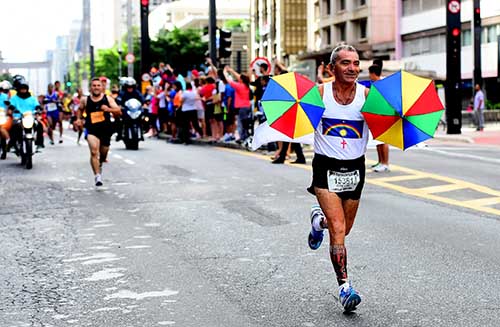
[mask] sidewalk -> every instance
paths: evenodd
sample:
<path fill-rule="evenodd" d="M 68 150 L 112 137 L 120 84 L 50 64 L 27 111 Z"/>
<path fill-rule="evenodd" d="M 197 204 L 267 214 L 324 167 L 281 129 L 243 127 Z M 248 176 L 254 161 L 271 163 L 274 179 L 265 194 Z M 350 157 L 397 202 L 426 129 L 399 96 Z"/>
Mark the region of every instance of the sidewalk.
<path fill-rule="evenodd" d="M 481 132 L 476 130 L 474 127 L 467 126 L 463 126 L 461 130 L 462 134 L 446 134 L 446 131 L 443 130 L 441 126 L 438 129 L 435 134 L 434 139 L 438 141 L 442 141 L 459 142 L 468 143 L 483 144 L 496 145 L 500 146 L 500 123 L 490 122 L 492 123 L 486 123 L 485 126 L 484 131 Z"/>

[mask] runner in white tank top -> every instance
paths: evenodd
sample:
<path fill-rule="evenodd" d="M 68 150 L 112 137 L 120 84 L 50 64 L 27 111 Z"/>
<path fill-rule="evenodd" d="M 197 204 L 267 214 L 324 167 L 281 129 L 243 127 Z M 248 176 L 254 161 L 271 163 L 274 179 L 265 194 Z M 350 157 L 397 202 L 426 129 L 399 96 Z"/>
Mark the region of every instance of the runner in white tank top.
<path fill-rule="evenodd" d="M 360 111 L 364 103 L 368 90 L 356 82 L 360 70 L 358 53 L 352 46 L 342 45 L 333 50 L 329 66 L 335 77 L 335 82 L 320 85 L 320 89 L 326 109 L 320 123 L 315 132 L 315 154 L 312 165 L 313 171 L 313 178 L 312 185 L 308 190 L 316 196 L 319 205 L 314 205 L 311 210 L 311 231 L 308 237 L 308 243 L 311 249 L 316 250 L 322 243 L 324 230 L 328 228 L 330 243 L 330 257 L 339 287 L 338 293 L 340 302 L 346 312 L 355 310 L 357 305 L 361 302 L 361 298 L 351 285 L 347 273 L 347 252 L 345 246 L 345 238 L 349 233 L 353 225 L 358 207 L 365 176 L 365 167 L 364 156 L 368 139 L 369 131 Z"/>

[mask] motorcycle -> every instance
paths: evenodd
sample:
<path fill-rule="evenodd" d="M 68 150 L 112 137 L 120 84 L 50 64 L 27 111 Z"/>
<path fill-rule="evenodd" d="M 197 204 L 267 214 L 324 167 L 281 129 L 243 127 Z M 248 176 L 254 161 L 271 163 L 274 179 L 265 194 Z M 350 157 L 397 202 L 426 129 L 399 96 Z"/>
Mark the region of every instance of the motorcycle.
<path fill-rule="evenodd" d="M 123 129 L 123 140 L 127 149 L 134 150 L 138 150 L 139 146 L 139 141 L 144 141 L 143 134 L 143 121 L 145 118 L 142 107 L 141 103 L 137 99 L 133 98 L 125 101 L 124 107 L 122 111 Z"/>
<path fill-rule="evenodd" d="M 32 169 L 33 164 L 32 160 L 34 139 L 35 127 L 36 122 L 32 112 L 29 111 L 22 113 L 17 109 L 14 109 L 13 114 L 13 125 L 11 131 L 11 138 L 13 138 L 13 145 L 16 149 L 16 153 L 21 157 L 21 164 L 27 169 Z"/>

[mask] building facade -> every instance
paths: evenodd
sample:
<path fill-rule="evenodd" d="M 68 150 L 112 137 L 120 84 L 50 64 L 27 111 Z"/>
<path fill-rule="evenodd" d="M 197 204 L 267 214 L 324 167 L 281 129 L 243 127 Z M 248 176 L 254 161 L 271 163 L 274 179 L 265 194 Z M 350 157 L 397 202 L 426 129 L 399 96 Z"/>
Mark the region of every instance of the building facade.
<path fill-rule="evenodd" d="M 412 69 L 435 71 L 438 80 L 446 80 L 446 0 L 401 0 L 400 32 L 401 60 L 405 69 Z M 494 92 L 488 92 L 490 99 L 500 100 L 496 95 L 496 81 L 498 69 L 498 45 L 497 40 L 500 33 L 500 0 L 481 0 L 481 23 L 482 27 L 481 38 L 481 64 L 482 74 L 486 89 Z M 473 14 L 473 1 L 461 1 L 462 42 L 461 55 L 461 68 L 463 93 L 468 97 L 472 95 L 472 82 L 474 61 L 473 52 L 473 35 L 471 29 L 471 21 Z"/>
<path fill-rule="evenodd" d="M 329 52 L 340 43 L 350 44 L 358 49 L 361 59 L 367 59 L 380 58 L 386 60 L 394 59 L 396 33 L 395 24 L 396 7 L 394 1 L 376 0 L 315 0 L 313 5 L 308 9 L 314 13 L 309 15 L 314 18 L 314 32 L 309 32 L 309 38 L 313 37 L 308 43 L 312 49 L 318 52 Z"/>
<path fill-rule="evenodd" d="M 297 55 L 301 55 L 307 51 L 307 28 L 308 24 L 307 19 L 307 0 L 251 0 L 250 5 L 251 27 L 251 43 L 250 45 L 252 57 L 264 56 L 270 59 L 275 57 L 283 61 L 288 64 L 294 61 Z"/>

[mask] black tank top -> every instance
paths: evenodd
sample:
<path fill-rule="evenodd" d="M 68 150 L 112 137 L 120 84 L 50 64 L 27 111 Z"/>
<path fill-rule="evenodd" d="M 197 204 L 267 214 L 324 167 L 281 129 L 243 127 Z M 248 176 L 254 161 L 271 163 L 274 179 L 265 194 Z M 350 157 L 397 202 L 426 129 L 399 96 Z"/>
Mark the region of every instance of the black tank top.
<path fill-rule="evenodd" d="M 87 97 L 87 101 L 85 110 L 86 112 L 86 126 L 88 127 L 93 126 L 97 127 L 109 125 L 111 122 L 110 117 L 111 117 L 109 112 L 104 112 L 101 108 L 102 105 L 110 106 L 109 102 L 105 94 L 102 99 L 96 102 L 92 100 L 90 96 Z"/>

